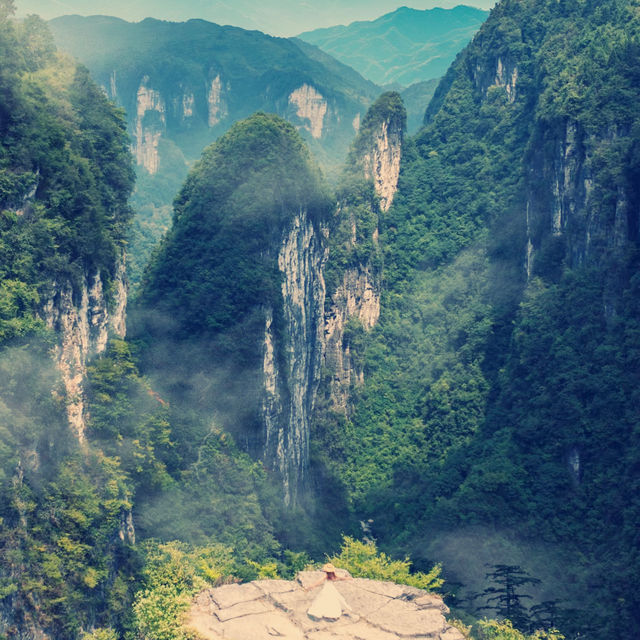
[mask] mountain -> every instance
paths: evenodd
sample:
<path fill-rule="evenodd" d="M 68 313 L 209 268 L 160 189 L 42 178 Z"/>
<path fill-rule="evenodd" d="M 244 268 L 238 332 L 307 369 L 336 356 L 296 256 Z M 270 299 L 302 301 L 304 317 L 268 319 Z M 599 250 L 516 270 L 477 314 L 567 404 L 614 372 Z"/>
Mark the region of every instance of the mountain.
<path fill-rule="evenodd" d="M 70 16 L 52 20 L 51 27 L 58 45 L 85 64 L 110 98 L 125 108 L 139 175 L 134 205 L 139 212 L 133 241 L 131 277 L 136 284 L 152 249 L 169 224 L 171 202 L 190 165 L 206 146 L 237 121 L 257 111 L 278 113 L 296 125 L 329 172 L 341 163 L 367 105 L 381 92 L 374 84 L 365 80 L 352 70 L 311 46 L 298 47 L 293 41 L 268 36 L 258 32 L 220 26 L 200 20 L 172 23 L 149 19 L 133 24 L 115 18 Z"/>
<path fill-rule="evenodd" d="M 324 306 L 324 287 L 321 271 L 325 251 L 322 230 L 332 206 L 319 173 L 295 128 L 276 116 L 259 113 L 237 124 L 202 155 L 176 199 L 173 225 L 147 272 L 141 299 L 144 330 L 149 347 L 145 369 L 167 390 L 168 396 L 216 417 L 220 427 L 248 445 L 249 451 L 282 478 L 286 503 L 295 503 L 308 465 L 309 415 L 313 408 L 314 385 L 319 375 L 321 327 L 316 321 Z M 205 380 L 208 390 L 204 397 L 200 386 Z"/>
<path fill-rule="evenodd" d="M 638 17 L 632 2 L 537 2 L 503 0 L 444 76 L 428 108 L 425 126 L 415 138 L 404 140 L 398 188 L 390 209 L 378 218 L 377 239 L 382 264 L 379 315 L 373 328 L 352 318 L 346 338 L 352 365 L 349 379 L 335 365 L 319 393 L 330 397 L 335 377 L 351 380 L 346 408 L 318 416 L 315 449 L 321 453 L 336 484 L 333 489 L 362 521 L 372 520 L 371 533 L 382 544 L 425 561 L 442 560 L 449 580 L 461 583 L 457 595 L 463 609 L 507 615 L 494 598 L 499 585 L 489 576 L 517 570 L 542 582 L 521 587 L 522 599 L 509 615 L 520 629 L 557 625 L 570 637 L 606 638 L 629 635 L 638 625 L 636 532 L 640 513 L 634 487 L 638 486 L 637 345 L 639 209 Z"/>
<path fill-rule="evenodd" d="M 71 58 L 57 53 L 46 25 L 36 18 L 14 23 L 10 1 L 0 3 L 0 412 L 0 634 L 11 640 L 108 640 L 188 637 L 182 624 L 194 610 L 210 636 L 264 610 L 263 592 L 234 584 L 262 579 L 283 608 L 292 609 L 282 583 L 314 561 L 330 559 L 356 576 L 443 589 L 457 621 L 453 631 L 425 610 L 412 611 L 438 637 L 599 640 L 635 637 L 640 626 L 638 535 L 640 340 L 640 18 L 633 0 L 502 0 L 440 81 L 417 136 L 406 136 L 406 111 L 399 92 L 383 92 L 363 115 L 332 193 L 305 143 L 304 130 L 276 114 L 254 113 L 222 132 L 191 169 L 175 200 L 173 224 L 146 271 L 123 338 L 126 285 L 123 269 L 133 176 L 124 116 Z M 382 615 L 348 624 L 355 635 L 376 625 L 402 635 L 406 603 L 385 601 Z M 131 80 L 133 105 L 159 105 L 162 75 L 157 88 Z M 173 102 L 141 118 L 144 131 L 163 133 Z M 226 594 L 250 596 L 229 612 Z M 157 58 L 173 74 L 169 53 Z M 318 623 L 302 614 L 303 631 Z M 344 632 L 347 619 L 328 624 Z"/>
<path fill-rule="evenodd" d="M 148 521 L 153 523 L 155 537 L 162 538 L 163 529 L 155 515 L 161 491 L 164 518 L 171 513 L 171 539 L 196 540 L 207 536 L 224 521 L 226 530 L 246 531 L 240 538 L 258 546 L 275 544 L 258 502 L 256 487 L 264 485 L 264 477 L 245 454 L 207 428 L 205 442 L 190 442 L 191 449 L 176 447 L 177 433 L 204 429 L 182 412 L 179 417 L 139 374 L 129 344 L 125 342 L 127 291 L 124 263 L 126 242 L 133 212 L 128 203 L 135 178 L 124 117 L 90 78 L 87 70 L 56 50 L 47 25 L 34 15 L 19 23 L 11 20 L 12 2 L 0 3 L 0 209 L 0 570 L 0 636 L 17 640 L 30 638 L 72 640 L 92 634 L 96 627 L 110 628 L 109 637 L 128 626 L 144 556 L 136 542 Z M 174 479 L 189 466 L 194 447 L 199 465 L 197 481 Z M 197 506 L 199 518 L 182 511 L 183 531 L 175 504 Z M 133 515 L 133 503 L 146 506 L 145 520 Z M 213 502 L 229 510 L 224 518 Z"/>
<path fill-rule="evenodd" d="M 403 7 L 369 22 L 359 21 L 346 26 L 338 26 L 301 33 L 299 38 L 316 46 L 357 70 L 365 77 L 381 85 L 396 83 L 406 86 L 442 76 L 459 52 L 471 39 L 487 16 L 489 12 L 461 5 L 451 9 L 435 8 L 421 11 Z"/>
<path fill-rule="evenodd" d="M 351 138 L 354 131 L 353 121 L 366 110 L 366 106 L 378 92 L 376 85 L 359 77 L 351 69 L 317 53 L 308 55 L 291 41 L 233 27 L 224 27 L 197 19 L 178 24 L 147 19 L 139 23 L 129 23 L 114 18 L 69 16 L 52 20 L 51 27 L 58 45 L 86 65 L 98 83 L 104 87 L 109 97 L 124 107 L 128 114 L 137 160 L 152 175 L 160 169 L 158 146 L 161 140 L 168 140 L 190 159 L 197 157 L 207 141 L 211 141 L 234 122 L 258 110 L 273 111 L 292 119 L 321 155 L 325 155 L 335 147 L 347 149 L 343 137 Z"/>
<path fill-rule="evenodd" d="M 369 20 L 397 8 L 397 4 L 391 0 L 351 0 L 348 4 L 337 0 L 329 0 L 321 4 L 306 2 L 302 0 L 275 0 L 265 3 L 254 0 L 236 0 L 232 3 L 221 0 L 190 0 L 178 3 L 168 0 L 137 0 L 131 3 L 120 0 L 66 0 L 62 3 L 55 0 L 20 0 L 18 4 L 19 15 L 24 16 L 34 13 L 46 19 L 51 19 L 62 15 L 77 14 L 86 16 L 98 14 L 116 16 L 129 21 L 140 21 L 148 17 L 172 21 L 185 21 L 196 18 L 222 24 L 227 24 L 251 30 L 257 30 L 279 36 L 291 36 L 302 31 L 320 27 L 329 27 L 336 24 L 347 24 L 357 20 Z M 429 9 L 435 6 L 450 7 L 456 5 L 452 0 L 418 0 L 412 4 L 416 9 Z M 495 3 L 491 0 L 477 0 L 473 5 L 488 9 Z"/>
<path fill-rule="evenodd" d="M 131 517 L 130 492 L 112 463 L 88 447 L 88 416 L 85 393 L 89 359 L 104 352 L 109 337 L 124 337 L 126 294 L 123 253 L 132 212 L 128 204 L 134 177 L 123 118 L 90 79 L 87 71 L 68 59 L 58 57 L 46 24 L 34 16 L 15 26 L 10 20 L 11 3 L 0 5 L 1 97 L 0 104 L 0 447 L 0 634 L 11 637 L 43 637 L 44 629 L 58 629 L 65 638 L 92 617 L 104 615 L 106 605 L 94 588 L 108 588 L 121 578 L 120 569 L 126 565 L 131 531 L 126 527 Z"/>

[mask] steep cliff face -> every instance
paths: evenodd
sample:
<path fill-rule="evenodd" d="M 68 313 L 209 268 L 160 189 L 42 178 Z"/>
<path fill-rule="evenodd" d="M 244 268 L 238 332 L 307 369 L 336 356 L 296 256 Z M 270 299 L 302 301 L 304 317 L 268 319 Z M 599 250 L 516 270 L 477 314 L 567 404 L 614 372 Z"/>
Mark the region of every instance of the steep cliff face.
<path fill-rule="evenodd" d="M 214 127 L 228 116 L 228 110 L 223 91 L 223 84 L 219 73 L 212 80 L 207 94 L 208 116 L 208 127 Z M 224 90 L 230 91 L 230 85 L 225 85 Z"/>
<path fill-rule="evenodd" d="M 621 254 L 626 246 L 637 242 L 639 212 L 634 203 L 634 185 L 624 179 L 612 184 L 605 184 L 594 175 L 601 164 L 603 153 L 624 145 L 629 138 L 629 131 L 624 128 L 616 127 L 603 131 L 587 132 L 582 124 L 567 118 L 552 130 L 546 129 L 541 133 L 542 144 L 536 145 L 528 159 L 527 220 L 527 272 L 531 273 L 535 264 L 535 254 L 552 242 L 561 243 L 565 247 L 563 255 L 568 267 L 575 268 L 589 264 L 596 264 Z"/>
<path fill-rule="evenodd" d="M 364 383 L 364 374 L 361 365 L 353 361 L 350 343 L 345 340 L 345 329 L 351 319 L 356 319 L 365 330 L 370 330 L 376 323 L 380 314 L 380 297 L 381 291 L 380 274 L 374 271 L 371 264 L 349 268 L 344 274 L 340 285 L 331 298 L 331 303 L 325 318 L 325 365 L 332 373 L 331 384 L 331 397 L 333 408 L 344 413 L 348 413 L 350 392 L 353 384 L 358 385 Z"/>
<path fill-rule="evenodd" d="M 88 362 L 90 358 L 103 352 L 106 348 L 109 335 L 124 337 L 126 329 L 126 319 L 125 315 L 127 296 L 124 259 L 120 256 L 110 295 L 105 291 L 100 271 L 85 274 L 78 290 L 69 281 L 61 285 L 53 283 L 54 292 L 43 307 L 43 318 L 48 328 L 54 331 L 58 339 L 54 356 L 61 374 L 67 397 L 66 404 L 69 424 L 76 438 L 82 445 L 86 444 L 86 419 L 84 389 Z"/>
<path fill-rule="evenodd" d="M 288 99 L 289 103 L 296 107 L 295 115 L 299 118 L 308 122 L 303 125 L 305 129 L 309 131 L 314 139 L 321 139 L 324 128 L 324 121 L 328 108 L 326 99 L 314 87 L 304 83 L 302 86 L 295 90 L 290 94 Z"/>
<path fill-rule="evenodd" d="M 325 298 L 325 287 L 322 271 L 325 255 L 323 236 L 315 230 L 305 211 L 301 211 L 292 221 L 284 236 L 278 258 L 278 268 L 282 276 L 282 309 L 285 327 L 280 347 L 284 356 L 279 362 L 274 356 L 273 311 L 269 309 L 266 316 L 264 352 L 264 391 L 263 410 L 266 430 L 264 457 L 271 464 L 275 462 L 282 476 L 286 504 L 295 503 L 298 489 L 304 485 L 309 462 L 309 445 L 310 427 L 322 357 L 322 320 Z"/>
<path fill-rule="evenodd" d="M 137 164 L 144 167 L 150 174 L 154 174 L 158 171 L 159 165 L 158 144 L 162 135 L 166 128 L 166 109 L 165 102 L 158 91 L 148 87 L 149 78 L 145 75 L 138 89 L 136 96 L 135 136 L 135 155 Z"/>
<path fill-rule="evenodd" d="M 124 119 L 89 77 L 88 71 L 54 50 L 46 25 L 33 15 L 20 24 L 12 21 L 13 2 L 0 9 L 0 50 L 12 52 L 0 67 L 2 90 L 0 150 L 0 308 L 0 502 L 1 506 L 0 551 L 0 637 L 24 640 L 77 637 L 94 623 L 106 606 L 91 594 L 109 591 L 121 566 L 122 541 L 130 541 L 132 530 L 127 524 L 131 495 L 115 460 L 105 466 L 105 455 L 86 444 L 84 386 L 88 358 L 104 349 L 110 331 L 123 334 L 126 293 L 122 255 L 131 210 L 128 204 L 134 177 Z M 115 75 L 110 88 L 117 90 Z M 72 514 L 73 523 L 62 514 Z"/>
<path fill-rule="evenodd" d="M 366 332 L 375 327 L 380 315 L 381 283 L 378 217 L 390 209 L 397 188 L 404 132 L 406 125 L 406 115 L 399 94 L 390 93 L 382 95 L 366 114 L 350 155 L 350 164 L 347 170 L 352 179 L 363 180 L 373 186 L 376 196 L 362 202 L 357 189 L 343 191 L 343 199 L 338 205 L 335 216 L 337 222 L 331 243 L 334 250 L 354 256 L 357 252 L 359 259 L 345 259 L 334 290 L 329 292 L 330 300 L 325 318 L 325 365 L 331 373 L 330 394 L 333 408 L 343 413 L 348 413 L 350 390 L 353 384 L 362 384 L 364 379 L 362 365 L 354 360 L 351 342 L 344 337 L 349 321 L 355 323 L 355 330 L 362 329 Z"/>
<path fill-rule="evenodd" d="M 385 213 L 390 207 L 397 189 L 400 167 L 402 144 L 405 125 L 400 118 L 390 118 L 381 121 L 372 133 L 372 149 L 364 155 L 362 161 L 366 178 L 374 181 L 376 192 L 380 198 L 380 209 Z"/>
<path fill-rule="evenodd" d="M 518 65 L 509 54 L 502 56 L 498 56 L 489 60 L 485 59 L 477 61 L 473 73 L 474 84 L 480 91 L 485 98 L 489 89 L 495 87 L 504 89 L 509 103 L 515 102 L 516 96 L 518 77 Z"/>
<path fill-rule="evenodd" d="M 166 340 L 174 362 L 166 366 L 185 370 L 175 385 L 175 402 L 185 402 L 185 388 L 192 406 L 215 419 L 281 480 L 285 503 L 294 504 L 305 481 L 309 462 L 309 431 L 321 361 L 325 287 L 322 270 L 326 256 L 326 240 L 323 229 L 330 205 L 320 177 L 295 127 L 274 115 L 257 114 L 235 126 L 205 151 L 176 201 L 174 225 L 162 253 L 152 267 L 145 302 L 152 314 L 165 313 L 172 318 L 169 333 L 156 336 L 160 345 Z M 175 341 L 194 357 L 175 357 Z M 199 279 L 193 283 L 193 272 L 199 273 Z"/>

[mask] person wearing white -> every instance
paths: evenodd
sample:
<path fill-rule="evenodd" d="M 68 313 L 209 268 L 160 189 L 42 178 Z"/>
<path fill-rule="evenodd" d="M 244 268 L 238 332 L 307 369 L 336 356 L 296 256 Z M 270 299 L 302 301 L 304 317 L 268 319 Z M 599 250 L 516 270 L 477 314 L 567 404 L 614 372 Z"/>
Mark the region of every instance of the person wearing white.
<path fill-rule="evenodd" d="M 337 570 L 331 563 L 327 563 L 321 568 L 325 574 L 318 582 L 306 588 L 306 592 L 323 584 L 323 588 L 313 601 L 307 612 L 309 616 L 315 619 L 320 619 L 337 620 L 342 614 L 351 609 L 342 596 L 331 583 L 335 581 L 351 579 L 350 576 L 341 577 L 337 575 Z"/>

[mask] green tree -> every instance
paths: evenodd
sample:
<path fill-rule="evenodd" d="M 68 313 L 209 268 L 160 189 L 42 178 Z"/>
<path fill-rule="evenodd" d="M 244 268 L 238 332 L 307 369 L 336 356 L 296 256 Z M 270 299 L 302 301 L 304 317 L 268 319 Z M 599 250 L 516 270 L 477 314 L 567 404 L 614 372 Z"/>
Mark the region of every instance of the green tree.
<path fill-rule="evenodd" d="M 531 577 L 517 565 L 495 565 L 492 571 L 486 574 L 486 578 L 491 580 L 495 585 L 487 588 L 480 594 L 489 604 L 482 608 L 492 609 L 500 618 L 510 620 L 516 628 L 523 630 L 528 629 L 529 625 L 528 609 L 523 605 L 523 600 L 532 599 L 530 595 L 521 592 L 521 586 L 540 584 L 538 579 Z"/>

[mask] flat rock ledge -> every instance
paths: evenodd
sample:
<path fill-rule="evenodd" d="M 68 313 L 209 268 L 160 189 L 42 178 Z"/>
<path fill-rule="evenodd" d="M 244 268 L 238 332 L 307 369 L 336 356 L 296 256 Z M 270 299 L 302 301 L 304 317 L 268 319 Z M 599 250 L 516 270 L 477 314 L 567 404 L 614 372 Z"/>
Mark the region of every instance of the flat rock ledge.
<path fill-rule="evenodd" d="M 244 584 L 232 584 L 206 590 L 196 596 L 185 621 L 185 626 L 204 640 L 394 640 L 406 639 L 464 640 L 462 633 L 447 623 L 444 616 L 448 609 L 440 597 L 410 586 L 359 578 L 332 582 L 351 609 L 336 620 L 313 618 L 306 613 L 322 587 L 317 587 L 305 592 L 304 588 L 316 584 L 324 574 L 319 571 L 300 572 L 294 581 L 267 579 Z"/>

